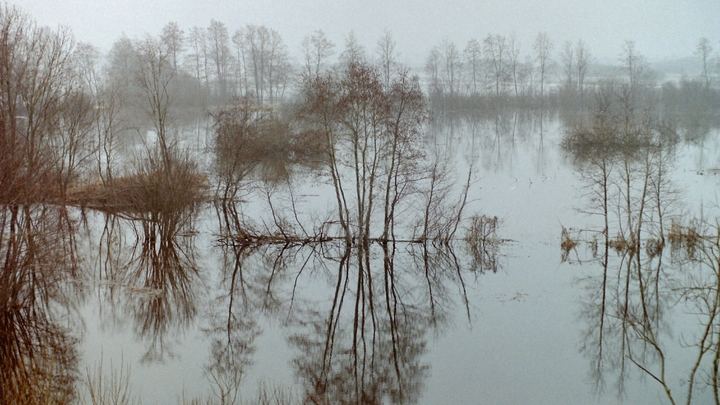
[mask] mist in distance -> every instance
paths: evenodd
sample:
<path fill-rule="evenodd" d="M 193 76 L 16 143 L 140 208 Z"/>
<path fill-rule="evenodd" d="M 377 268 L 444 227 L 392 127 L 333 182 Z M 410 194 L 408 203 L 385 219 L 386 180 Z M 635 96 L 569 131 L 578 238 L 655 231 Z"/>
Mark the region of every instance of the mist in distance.
<path fill-rule="evenodd" d="M 651 62 L 692 56 L 698 39 L 707 36 L 715 46 L 720 36 L 720 3 L 713 1 L 588 1 L 556 0 L 549 2 L 534 0 L 523 0 L 510 3 L 499 1 L 411 1 L 407 0 L 358 2 L 321 0 L 317 1 L 283 0 L 240 2 L 203 2 L 191 0 L 143 2 L 137 0 L 121 2 L 81 0 L 58 2 L 50 0 L 25 0 L 21 6 L 42 25 L 70 27 L 78 40 L 91 43 L 102 51 L 109 51 L 113 43 L 124 34 L 131 38 L 149 33 L 155 35 L 171 20 L 188 31 L 192 26 L 206 27 L 212 18 L 226 25 L 231 32 L 248 24 L 266 26 L 277 31 L 288 46 L 291 58 L 297 63 L 302 62 L 301 43 L 304 37 L 319 29 L 323 30 L 332 42 L 341 46 L 349 32 L 354 32 L 359 43 L 370 49 L 385 31 L 390 31 L 396 40 L 401 62 L 412 67 L 422 66 L 431 47 L 445 38 L 462 47 L 472 38 L 482 39 L 489 34 L 516 35 L 523 54 L 530 53 L 532 43 L 539 32 L 546 32 L 555 43 L 583 40 L 601 63 L 616 62 L 623 40 L 636 41 L 638 51 L 647 56 Z"/>

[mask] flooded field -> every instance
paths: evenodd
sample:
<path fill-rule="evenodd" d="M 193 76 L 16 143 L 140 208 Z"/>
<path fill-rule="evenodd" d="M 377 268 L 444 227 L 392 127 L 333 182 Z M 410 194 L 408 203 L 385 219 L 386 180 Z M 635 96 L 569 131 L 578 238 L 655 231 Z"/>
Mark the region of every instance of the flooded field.
<path fill-rule="evenodd" d="M 663 384 L 678 398 L 686 398 L 690 373 L 696 373 L 693 395 L 700 403 L 713 397 L 707 378 L 716 352 L 715 330 L 714 306 L 699 289 L 713 287 L 712 259 L 716 245 L 693 248 L 680 227 L 693 225 L 688 218 L 715 218 L 719 151 L 715 129 L 701 142 L 680 142 L 661 161 L 609 159 L 607 181 L 614 189 L 606 217 L 597 198 L 600 171 L 560 146 L 567 131 L 556 116 L 510 113 L 492 119 L 461 117 L 432 126 L 429 148 L 450 156 L 448 198 L 462 198 L 463 184 L 468 184 L 465 209 L 455 237 L 444 240 L 421 240 L 408 224 L 398 224 L 396 241 L 375 240 L 362 247 L 347 244 L 335 222 L 328 220 L 335 198 L 333 186 L 311 169 L 296 168 L 287 183 L 253 182 L 234 203 L 201 203 L 151 218 L 72 210 L 69 216 L 78 221 L 74 240 L 80 277 L 68 305 L 69 328 L 64 331 L 82 372 L 111 374 L 143 403 L 170 403 L 194 399 L 254 403 L 264 398 L 279 398 L 282 403 L 508 403 L 656 403 L 667 398 Z M 643 220 L 640 251 L 622 245 L 626 225 Z M 644 190 L 647 195 L 647 207 L 640 207 L 636 195 Z M 633 195 L 629 214 L 619 197 Z M 664 233 L 668 248 L 652 248 Z M 418 208 L 420 197 L 403 209 Z M 648 177 L 654 187 L 641 188 Z M 607 216 L 609 231 L 602 232 Z"/>

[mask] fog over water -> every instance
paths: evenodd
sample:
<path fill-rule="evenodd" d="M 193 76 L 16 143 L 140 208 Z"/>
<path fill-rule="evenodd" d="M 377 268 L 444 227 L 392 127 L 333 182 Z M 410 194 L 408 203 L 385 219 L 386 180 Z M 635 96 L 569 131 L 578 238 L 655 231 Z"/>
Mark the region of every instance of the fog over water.
<path fill-rule="evenodd" d="M 23 5 L 0 4 L 0 404 L 40 405 L 173 404 L 183 405 L 296 404 L 591 404 L 720 403 L 720 3 L 708 1 L 542 1 L 332 2 L 104 2 L 26 0 Z"/>
<path fill-rule="evenodd" d="M 529 53 L 531 44 L 538 32 L 546 32 L 558 44 L 568 41 L 584 40 L 602 61 L 614 63 L 623 40 L 636 40 L 639 50 L 654 61 L 691 56 L 699 37 L 720 38 L 720 4 L 714 1 L 694 0 L 642 0 L 620 1 L 565 0 L 475 1 L 412 1 L 408 0 L 356 2 L 352 1 L 298 0 L 246 1 L 238 2 L 182 0 L 172 1 L 110 1 L 72 0 L 60 2 L 49 0 L 24 0 L 22 6 L 43 24 L 51 26 L 68 25 L 79 38 L 106 51 L 123 32 L 131 38 L 146 33 L 158 33 L 167 22 L 174 21 L 183 27 L 207 26 L 211 19 L 220 20 L 232 30 L 248 24 L 265 25 L 278 31 L 292 51 L 298 52 L 302 38 L 317 29 L 322 29 L 334 43 L 341 44 L 351 30 L 362 44 L 370 48 L 386 30 L 391 31 L 397 40 L 402 61 L 413 66 L 422 65 L 430 46 L 446 38 L 462 45 L 472 38 L 484 38 L 488 33 L 506 35 L 516 33 L 523 47 L 523 53 Z M 293 56 L 299 62 L 301 55 L 294 52 Z"/>

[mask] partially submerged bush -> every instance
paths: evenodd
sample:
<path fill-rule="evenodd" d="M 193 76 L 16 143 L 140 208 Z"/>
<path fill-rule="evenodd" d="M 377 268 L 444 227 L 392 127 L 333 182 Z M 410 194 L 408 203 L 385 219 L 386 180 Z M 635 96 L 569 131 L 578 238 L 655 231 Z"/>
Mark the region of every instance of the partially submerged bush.
<path fill-rule="evenodd" d="M 682 249 L 689 258 L 694 257 L 696 249 L 700 246 L 702 238 L 698 230 L 700 225 L 697 221 L 693 220 L 686 225 L 681 224 L 678 220 L 673 220 L 668 234 L 668 239 L 670 243 L 672 251 L 676 252 Z"/>
<path fill-rule="evenodd" d="M 155 154 L 141 161 L 130 175 L 111 179 L 104 184 L 100 183 L 90 184 L 70 190 L 68 199 L 71 204 L 113 213 L 135 214 L 173 212 L 178 212 L 206 199 L 207 177 L 197 169 L 196 164 L 188 158 L 174 155 L 164 159 Z"/>

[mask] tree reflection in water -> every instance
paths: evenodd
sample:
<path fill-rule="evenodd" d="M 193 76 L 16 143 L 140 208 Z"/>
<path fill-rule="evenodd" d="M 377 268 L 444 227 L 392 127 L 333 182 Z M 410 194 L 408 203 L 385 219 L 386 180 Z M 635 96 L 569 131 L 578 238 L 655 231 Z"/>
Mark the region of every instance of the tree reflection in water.
<path fill-rule="evenodd" d="M 111 311 L 121 318 L 127 314 L 132 317 L 135 333 L 149 344 L 143 361 L 160 361 L 173 353 L 166 340 L 171 332 L 185 329 L 197 314 L 196 291 L 200 284 L 199 273 L 195 257 L 195 235 L 193 229 L 196 212 L 194 207 L 190 206 L 176 210 L 136 214 L 129 218 L 108 214 L 100 241 L 101 281 L 104 286 Z M 133 242 L 127 244 L 126 235 L 134 235 Z"/>
<path fill-rule="evenodd" d="M 0 277 L 0 404 L 70 403 L 75 397 L 75 381 L 77 377 L 77 339 L 71 332 L 72 324 L 78 320 L 73 309 L 82 295 L 77 287 L 78 267 L 75 239 L 75 224 L 66 210 L 60 207 L 40 205 L 3 205 L 0 209 L 0 252 L 2 259 Z"/>
<path fill-rule="evenodd" d="M 591 370 L 599 389 L 603 389 L 607 376 L 613 376 L 619 395 L 625 394 L 627 381 L 635 370 L 659 384 L 670 403 L 700 401 L 707 402 L 708 387 L 714 394 L 716 403 L 720 401 L 718 393 L 718 367 L 720 356 L 720 325 L 717 321 L 719 277 L 718 258 L 720 254 L 718 227 L 701 218 L 682 226 L 678 215 L 683 208 L 677 187 L 668 179 L 678 137 L 648 114 L 640 114 L 622 100 L 628 94 L 609 85 L 600 90 L 594 115 L 589 121 L 568 128 L 565 146 L 578 162 L 580 176 L 585 185 L 586 205 L 580 210 L 601 217 L 603 226 L 598 230 L 590 230 L 592 259 L 602 265 L 602 273 L 579 280 L 587 292 L 580 315 L 587 323 L 581 350 L 591 361 Z M 670 313 L 676 320 L 690 315 L 700 321 L 697 330 L 674 337 L 669 324 Z M 664 249 L 667 241 L 671 241 L 672 251 Z M 675 384 L 679 375 L 682 384 Z"/>
<path fill-rule="evenodd" d="M 216 301 L 225 303 L 226 313 L 218 312 L 213 317 L 213 353 L 209 368 L 215 381 L 223 381 L 226 387 L 250 361 L 257 329 L 254 319 L 260 311 L 279 316 L 288 332 L 288 342 L 296 349 L 293 364 L 297 380 L 302 384 L 304 402 L 321 404 L 340 403 L 417 403 L 431 368 L 424 360 L 429 333 L 441 333 L 455 300 L 453 289 L 457 288 L 469 315 L 469 306 L 465 288 L 466 278 L 476 277 L 484 271 L 497 271 L 497 250 L 486 250 L 494 243 L 468 245 L 468 250 L 482 253 L 480 259 L 471 254 L 455 255 L 453 243 L 376 242 L 348 247 L 343 238 L 336 240 L 297 239 L 279 240 L 249 240 L 236 227 L 244 222 L 233 206 L 217 207 L 224 235 L 220 240 L 224 256 L 222 290 Z M 327 281 L 325 288 L 315 285 L 307 292 L 308 283 L 319 277 Z M 238 392 L 223 387 L 217 383 L 220 392 Z"/>

